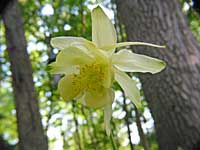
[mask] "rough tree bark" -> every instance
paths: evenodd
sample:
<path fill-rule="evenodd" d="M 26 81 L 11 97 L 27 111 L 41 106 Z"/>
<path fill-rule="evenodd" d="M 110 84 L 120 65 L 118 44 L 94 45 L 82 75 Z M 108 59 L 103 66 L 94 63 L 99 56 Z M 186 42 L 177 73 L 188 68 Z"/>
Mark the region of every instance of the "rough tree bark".
<path fill-rule="evenodd" d="M 155 121 L 156 132 L 160 150 L 200 150 L 200 71 L 200 50 L 187 24 L 186 19 L 183 14 L 178 0 L 118 0 L 117 3 L 121 21 L 124 23 L 128 38 L 131 41 L 142 41 L 159 44 L 166 45 L 166 49 L 159 50 L 154 48 L 138 47 L 134 48 L 140 53 L 146 54 L 163 59 L 167 62 L 167 68 L 161 73 L 154 75 L 147 74 L 140 76 L 148 103 Z"/>
<path fill-rule="evenodd" d="M 8 54 L 11 64 L 12 78 L 13 82 L 14 98 L 17 116 L 17 120 L 19 139 L 19 150 L 47 150 L 48 148 L 47 144 L 47 140 L 43 132 L 41 121 L 36 94 L 33 81 L 31 64 L 26 50 L 26 42 L 24 34 L 23 23 L 22 16 L 21 16 L 19 7 L 17 3 L 17 0 L 13 0 L 8 6 L 6 10 L 2 13 L 3 21 L 5 26 L 6 34 L 6 42 L 7 46 Z"/>

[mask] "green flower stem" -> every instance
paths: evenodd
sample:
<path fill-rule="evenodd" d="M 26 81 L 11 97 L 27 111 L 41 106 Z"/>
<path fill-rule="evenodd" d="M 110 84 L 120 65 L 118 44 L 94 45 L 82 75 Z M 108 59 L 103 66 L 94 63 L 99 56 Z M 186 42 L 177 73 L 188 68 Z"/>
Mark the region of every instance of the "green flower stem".
<path fill-rule="evenodd" d="M 114 150 L 118 150 L 118 149 L 113 136 L 113 132 L 111 130 L 110 137 L 111 142 L 113 149 Z"/>

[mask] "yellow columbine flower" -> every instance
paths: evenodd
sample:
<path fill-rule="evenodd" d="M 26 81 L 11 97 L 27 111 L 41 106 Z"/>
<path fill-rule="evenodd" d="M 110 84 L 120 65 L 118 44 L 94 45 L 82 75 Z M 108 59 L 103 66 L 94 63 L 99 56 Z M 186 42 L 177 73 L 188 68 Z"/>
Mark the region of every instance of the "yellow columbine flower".
<path fill-rule="evenodd" d="M 52 46 L 61 50 L 57 56 L 56 61 L 51 64 L 52 69 L 51 72 L 57 74 L 64 74 L 65 76 L 58 82 L 58 90 L 62 98 L 67 101 L 74 99 L 86 106 L 96 108 L 104 107 L 104 120 L 107 134 L 110 135 L 110 121 L 112 113 L 112 108 L 111 106 L 114 99 L 114 92 L 111 87 L 114 81 L 117 81 L 125 93 L 127 97 L 131 99 L 137 107 L 140 107 L 140 93 L 136 85 L 135 81 L 130 78 L 125 72 L 145 72 L 156 73 L 165 68 L 165 63 L 161 60 L 133 53 L 129 50 L 123 49 L 114 54 L 115 48 L 130 45 L 142 45 L 158 47 L 163 47 L 157 45 L 139 42 L 132 42 L 116 43 L 117 39 L 115 28 L 100 6 L 98 6 L 92 10 L 92 42 L 80 37 L 56 37 L 51 40 Z"/>

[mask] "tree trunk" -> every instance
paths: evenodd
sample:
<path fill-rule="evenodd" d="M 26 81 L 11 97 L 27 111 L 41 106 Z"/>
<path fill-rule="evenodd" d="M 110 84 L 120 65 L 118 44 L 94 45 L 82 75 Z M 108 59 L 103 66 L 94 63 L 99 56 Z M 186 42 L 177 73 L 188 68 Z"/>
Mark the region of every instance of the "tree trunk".
<path fill-rule="evenodd" d="M 157 44 L 166 45 L 167 49 L 161 49 L 141 47 L 135 47 L 138 52 L 163 59 L 167 62 L 167 68 L 162 72 L 155 75 L 146 74 L 140 76 L 148 103 L 155 121 L 156 132 L 160 150 L 200 150 L 200 71 L 200 50 L 189 28 L 180 6 L 178 0 L 118 0 L 117 3 L 121 21 L 124 23 L 129 41 L 143 41 Z"/>
<path fill-rule="evenodd" d="M 19 139 L 19 150 L 48 150 L 47 140 L 43 132 L 41 121 L 36 94 L 33 81 L 31 64 L 26 50 L 26 42 L 24 34 L 23 23 L 22 16 L 21 16 L 19 7 L 16 0 L 14 0 L 8 7 L 2 15 L 5 27 L 6 33 L 6 42 L 7 46 L 8 54 L 11 64 L 12 78 L 13 82 L 14 98 L 17 116 L 17 120 Z"/>

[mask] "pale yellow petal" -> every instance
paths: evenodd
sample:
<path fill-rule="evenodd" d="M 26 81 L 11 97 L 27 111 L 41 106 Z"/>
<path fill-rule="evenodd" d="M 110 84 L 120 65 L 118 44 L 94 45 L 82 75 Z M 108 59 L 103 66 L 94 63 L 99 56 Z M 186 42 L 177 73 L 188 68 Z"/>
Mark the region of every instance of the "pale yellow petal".
<path fill-rule="evenodd" d="M 110 89 L 102 88 L 102 90 L 100 91 L 85 91 L 85 92 L 82 96 L 82 97 L 77 100 L 82 103 L 82 104 L 92 108 L 99 108 L 104 106 L 109 103 L 112 103 L 113 99 L 113 91 Z"/>
<path fill-rule="evenodd" d="M 107 135 L 110 136 L 111 130 L 110 123 L 112 116 L 112 103 L 109 103 L 105 105 L 104 110 L 104 121 L 106 132 Z M 111 99 L 114 99 L 114 91 L 113 94 L 113 98 Z"/>
<path fill-rule="evenodd" d="M 131 51 L 124 49 L 122 50 L 121 50 L 117 53 L 113 55 L 112 60 L 113 63 L 115 67 L 122 71 L 129 72 L 141 72 L 146 73 L 144 72 L 149 72 L 153 74 L 159 72 L 164 69 L 166 65 L 164 61 L 154 58 L 143 55 L 132 53 Z"/>
<path fill-rule="evenodd" d="M 71 66 L 68 66 L 68 67 L 64 65 L 58 65 L 58 64 L 54 62 L 55 63 L 51 63 L 49 66 L 51 67 L 50 73 L 53 74 L 65 74 L 66 75 L 77 74 L 81 71 L 80 70 L 78 65 Z"/>
<path fill-rule="evenodd" d="M 59 36 L 61 37 L 56 37 L 51 39 L 51 44 L 53 47 L 58 49 L 61 50 L 65 49 L 71 46 L 83 46 L 88 48 L 92 48 L 96 47 L 95 44 L 88 40 L 81 37 L 64 36 Z"/>
<path fill-rule="evenodd" d="M 103 45 L 105 46 L 100 47 L 101 49 L 109 51 L 110 50 L 114 49 L 115 48 L 127 46 L 147 46 L 159 48 L 165 48 L 165 46 L 162 46 L 154 44 L 142 42 L 121 42 L 123 43 L 118 43 L 107 45 Z"/>
<path fill-rule="evenodd" d="M 81 83 L 78 78 L 77 79 L 75 75 L 68 75 L 70 76 L 66 76 L 62 78 L 61 79 L 58 84 L 58 90 L 62 98 L 66 101 L 67 101 L 71 100 L 77 96 L 78 96 L 81 91 Z"/>
<path fill-rule="evenodd" d="M 94 57 L 91 52 L 87 51 L 87 50 L 76 47 L 69 47 L 61 51 L 60 52 L 57 56 L 56 59 L 56 63 L 62 65 L 68 66 L 69 65 L 75 65 L 86 64 L 90 63 L 94 61 Z"/>
<path fill-rule="evenodd" d="M 104 46 L 107 45 L 115 44 L 117 39 L 116 32 L 114 26 L 102 9 L 100 6 L 97 6 L 97 7 L 93 9 L 92 14 L 92 40 L 99 48 Z"/>
<path fill-rule="evenodd" d="M 95 61 L 95 56 L 94 56 L 88 51 L 87 50 L 76 47 L 69 47 L 65 49 L 61 51 L 60 51 L 56 58 L 56 61 L 49 65 L 51 68 L 51 73 L 56 74 L 63 74 L 61 73 L 67 74 L 71 72 L 77 72 L 78 69 L 79 71 L 79 67 L 80 65 L 89 64 Z"/>
<path fill-rule="evenodd" d="M 112 68 L 111 70 L 111 65 L 107 65 L 109 66 L 106 66 L 104 73 L 103 81 L 103 85 L 106 89 L 107 88 L 111 87 L 112 81 L 113 83 L 114 75 Z"/>
<path fill-rule="evenodd" d="M 129 77 L 126 73 L 122 72 L 117 69 L 115 69 L 115 79 L 119 84 L 123 90 L 126 96 L 131 99 L 136 106 L 136 107 L 140 108 L 138 107 L 141 107 L 140 95 L 140 91 L 139 90 L 136 86 L 136 82 Z"/>
<path fill-rule="evenodd" d="M 107 58 L 107 60 L 105 60 L 104 64 L 102 66 L 102 72 L 100 73 L 103 79 L 103 85 L 106 89 L 107 88 L 111 87 L 112 82 L 113 84 L 114 77 L 114 73 L 112 65 L 111 60 Z"/>

